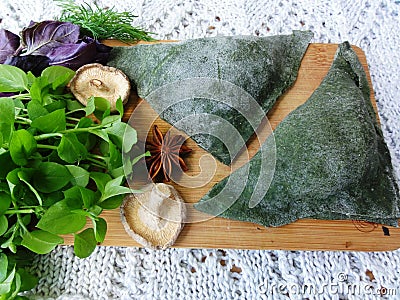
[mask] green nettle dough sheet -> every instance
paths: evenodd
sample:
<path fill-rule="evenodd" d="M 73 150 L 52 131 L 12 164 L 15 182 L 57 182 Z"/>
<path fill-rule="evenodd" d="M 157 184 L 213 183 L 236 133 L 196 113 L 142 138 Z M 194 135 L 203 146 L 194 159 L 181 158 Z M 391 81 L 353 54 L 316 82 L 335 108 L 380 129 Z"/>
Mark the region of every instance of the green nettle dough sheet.
<path fill-rule="evenodd" d="M 266 37 L 244 36 L 221 36 L 188 40 L 180 42 L 124 47 L 114 47 L 108 65 L 121 69 L 136 85 L 139 96 L 149 102 L 152 107 L 164 120 L 190 135 L 197 144 L 228 166 L 234 157 L 238 154 L 260 123 L 262 118 L 272 108 L 279 96 L 289 88 L 295 81 L 301 61 L 313 35 L 311 31 L 293 31 L 292 35 L 279 35 Z M 257 106 L 261 108 L 261 115 L 249 117 L 254 121 L 249 123 L 249 118 L 244 117 L 239 111 L 253 115 L 254 106 L 236 102 L 237 106 L 220 101 L 221 94 L 233 93 L 227 97 L 234 102 L 239 96 L 237 90 L 222 84 L 228 82 L 233 87 L 238 87 L 255 99 Z M 217 136 L 205 132 L 203 127 L 205 123 L 212 123 L 211 129 L 217 130 L 224 125 L 224 120 L 228 121 L 233 127 L 224 131 L 232 131 L 234 127 L 240 135 L 241 139 L 234 139 L 226 144 L 231 144 L 231 152 Z M 185 79 L 199 79 L 190 82 L 194 94 L 203 89 L 209 83 L 201 79 L 208 78 L 216 79 L 206 92 L 199 97 L 189 95 L 185 100 L 182 94 L 186 90 L 180 86 Z M 193 115 L 216 116 L 211 120 L 204 120 L 196 122 L 179 123 L 185 116 Z M 171 85 L 162 95 L 154 96 L 158 89 Z"/>
<path fill-rule="evenodd" d="M 370 100 L 370 90 L 365 72 L 356 54 L 348 42 L 340 44 L 330 69 L 323 81 L 306 102 L 288 115 L 261 147 L 259 152 L 244 166 L 214 186 L 194 207 L 198 210 L 208 214 L 270 226 L 281 226 L 303 218 L 330 219 L 356 219 L 397 226 L 399 215 L 399 192 L 394 177 L 390 156 Z M 274 105 L 279 96 L 294 83 L 302 59 L 312 37 L 312 33 L 308 31 L 295 31 L 290 35 L 279 35 L 261 38 L 246 36 L 202 38 L 180 42 L 113 48 L 109 64 L 124 71 L 136 86 L 140 97 L 146 99 L 162 119 L 191 136 L 200 146 L 222 162 L 229 165 L 262 121 L 249 122 L 246 113 L 251 114 L 252 106 L 235 107 L 235 103 L 218 102 L 218 91 L 234 90 L 227 98 L 238 97 L 236 90 L 229 87 L 225 90 L 221 83 L 227 82 L 242 89 L 255 99 L 263 117 Z M 206 125 L 222 132 L 230 132 L 223 126 L 227 120 L 240 135 L 240 140 L 232 133 L 231 150 L 226 147 L 219 136 L 202 131 Z M 213 78 L 217 81 L 208 86 L 206 81 L 192 81 L 191 92 L 185 93 L 184 81 L 191 78 Z M 271 183 L 263 177 L 262 166 L 275 167 Z M 195 91 L 206 87 L 210 91 L 199 98 Z M 220 119 L 197 119 L 193 116 L 203 115 L 220 117 Z M 179 122 L 188 116 L 192 117 L 189 123 Z M 239 106 L 244 102 L 239 97 Z"/>
<path fill-rule="evenodd" d="M 331 67 L 323 81 L 306 102 L 288 115 L 277 127 L 274 132 L 274 139 L 271 135 L 262 146 L 260 151 L 243 167 L 249 167 L 249 178 L 244 189 L 235 203 L 222 213 L 221 217 L 253 222 L 267 226 L 279 226 L 304 218 L 331 219 L 356 219 L 396 226 L 399 215 L 399 192 L 394 176 L 390 156 L 370 100 L 370 91 L 364 70 L 351 46 L 346 42 L 340 44 Z M 273 180 L 265 195 L 255 207 L 249 208 L 249 202 L 260 174 L 260 166 L 263 158 L 262 151 L 276 145 L 276 167 Z M 229 177 L 215 185 L 195 206 L 200 211 L 212 214 L 219 208 L 215 205 L 216 200 L 225 202 L 217 197 L 228 181 Z"/>

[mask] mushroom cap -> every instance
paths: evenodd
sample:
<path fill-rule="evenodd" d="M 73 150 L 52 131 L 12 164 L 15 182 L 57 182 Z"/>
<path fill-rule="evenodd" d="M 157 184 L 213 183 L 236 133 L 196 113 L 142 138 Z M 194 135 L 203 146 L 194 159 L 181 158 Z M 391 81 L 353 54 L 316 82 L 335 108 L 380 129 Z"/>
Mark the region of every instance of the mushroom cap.
<path fill-rule="evenodd" d="M 154 249 L 164 249 L 174 244 L 181 231 L 184 226 L 184 222 L 186 215 L 185 205 L 183 200 L 173 186 L 162 183 L 156 183 L 147 187 L 143 193 L 137 194 L 132 194 L 125 197 L 120 209 L 122 223 L 127 233 L 136 241 L 146 247 Z"/>
<path fill-rule="evenodd" d="M 89 98 L 93 96 L 96 97 L 101 97 L 106 99 L 110 102 L 111 112 L 116 111 L 116 101 L 120 96 L 124 105 L 127 102 L 129 98 L 131 87 L 129 78 L 120 70 L 116 68 L 102 65 L 98 63 L 93 63 L 84 65 L 77 70 L 75 75 L 70 82 L 70 89 L 73 94 L 85 107 Z"/>

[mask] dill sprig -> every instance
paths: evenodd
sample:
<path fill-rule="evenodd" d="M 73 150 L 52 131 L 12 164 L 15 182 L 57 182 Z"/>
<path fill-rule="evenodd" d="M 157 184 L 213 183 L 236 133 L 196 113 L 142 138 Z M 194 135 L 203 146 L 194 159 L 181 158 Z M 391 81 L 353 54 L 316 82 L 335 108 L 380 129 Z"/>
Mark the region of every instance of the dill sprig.
<path fill-rule="evenodd" d="M 59 1 L 59 5 L 62 9 L 60 17 L 58 19 L 64 22 L 70 22 L 81 27 L 81 35 L 86 35 L 98 40 L 109 39 L 115 39 L 127 42 L 132 42 L 141 40 L 148 41 L 155 40 L 148 34 L 152 34 L 139 27 L 134 27 L 132 24 L 136 16 L 130 12 L 119 12 L 113 8 L 100 8 L 96 3 L 94 8 L 85 2 L 80 5 L 76 4 L 72 1 Z"/>

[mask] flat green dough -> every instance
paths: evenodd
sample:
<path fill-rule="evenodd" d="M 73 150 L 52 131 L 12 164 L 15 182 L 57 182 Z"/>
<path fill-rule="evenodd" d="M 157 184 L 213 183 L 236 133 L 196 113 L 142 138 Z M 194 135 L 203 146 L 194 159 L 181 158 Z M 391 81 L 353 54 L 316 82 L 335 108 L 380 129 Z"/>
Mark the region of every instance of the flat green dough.
<path fill-rule="evenodd" d="M 146 99 L 161 118 L 191 136 L 200 146 L 222 162 L 228 165 L 240 151 L 258 126 L 261 120 L 274 104 L 279 96 L 294 83 L 303 56 L 313 35 L 310 31 L 295 31 L 290 35 L 282 35 L 266 37 L 243 36 L 202 38 L 173 43 L 164 43 L 113 48 L 108 65 L 121 69 L 136 86 L 140 97 Z M 239 88 L 254 98 L 261 113 L 257 114 L 253 107 L 241 104 L 238 93 L 226 87 L 225 81 Z M 238 134 L 227 140 L 227 131 L 232 133 L 233 129 L 221 130 L 225 119 L 236 129 Z M 227 97 L 240 107 L 219 101 L 221 94 L 233 93 Z M 180 83 L 192 78 L 200 79 L 188 88 Z M 196 120 L 184 123 L 180 121 L 190 116 L 196 116 Z M 174 86 L 160 96 L 160 87 Z M 189 97 L 183 96 L 185 90 L 192 88 L 194 92 Z M 242 110 L 250 114 L 254 122 L 249 121 L 249 117 L 241 115 Z M 209 82 L 203 83 L 203 79 L 213 79 L 214 83 L 208 87 Z M 218 117 L 208 120 L 205 115 Z M 199 96 L 195 92 L 207 90 Z M 229 149 L 224 145 L 229 145 Z"/>
<path fill-rule="evenodd" d="M 254 222 L 266 226 L 279 226 L 304 218 L 331 219 L 356 219 L 396 226 L 399 218 L 399 191 L 393 172 L 390 155 L 376 120 L 376 116 L 370 101 L 370 91 L 364 70 L 351 46 L 347 42 L 340 45 L 331 68 L 321 84 L 306 102 L 291 113 L 278 125 L 273 136 L 268 137 L 260 151 L 244 166 L 235 172 L 240 173 L 245 167 L 249 167 L 249 178 L 242 192 L 234 189 L 244 178 L 236 177 L 228 194 L 233 195 L 240 195 L 233 205 L 227 208 L 228 198 L 219 196 L 232 174 L 217 184 L 195 205 L 196 209 L 206 213 L 232 219 Z M 259 177 L 261 163 L 267 158 L 262 152 L 274 148 L 276 143 L 276 167 L 271 185 L 255 207 L 249 208 L 249 202 Z M 224 207 L 228 209 L 220 214 Z"/>

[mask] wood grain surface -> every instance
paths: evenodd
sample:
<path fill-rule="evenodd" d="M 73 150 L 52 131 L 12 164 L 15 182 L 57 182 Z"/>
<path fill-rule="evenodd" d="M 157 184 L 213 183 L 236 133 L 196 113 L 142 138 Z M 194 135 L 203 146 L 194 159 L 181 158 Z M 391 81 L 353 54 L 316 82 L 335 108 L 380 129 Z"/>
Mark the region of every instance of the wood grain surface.
<path fill-rule="evenodd" d="M 216 217 L 202 222 L 186 224 L 177 241 L 173 247 L 194 248 L 271 249 L 308 250 L 391 251 L 400 247 L 400 229 L 371 223 L 354 221 L 327 221 L 307 219 L 301 220 L 285 226 L 273 228 L 250 223 L 230 220 Z M 278 101 L 267 117 L 273 130 L 284 119 L 287 114 L 306 101 L 313 92 L 317 88 L 328 71 L 337 48 L 337 44 L 310 44 L 302 62 L 296 82 Z M 158 118 L 156 114 L 146 102 L 140 99 L 136 95 L 132 95 L 130 100 L 126 106 L 125 120 L 131 123 L 137 129 L 139 138 L 143 140 L 151 136 L 147 129 L 141 130 L 150 119 L 165 133 L 171 126 Z M 179 184 L 172 183 L 180 193 L 187 203 L 197 202 L 216 183 L 228 175 L 233 170 L 248 160 L 247 155 L 242 155 L 231 168 L 218 162 L 213 178 L 202 187 L 194 188 L 183 187 Z M 121 223 L 119 209 L 106 211 L 101 214 L 108 222 L 108 231 L 103 245 L 124 246 L 141 246 L 128 236 Z M 204 180 L 215 169 L 210 165 L 203 165 L 203 173 L 199 165 L 200 158 L 208 153 L 201 149 L 189 138 L 186 144 L 194 150 L 185 160 L 189 168 L 187 175 L 194 176 L 192 182 Z M 372 91 L 372 87 L 368 70 L 367 60 L 363 51 L 359 48 L 353 46 L 363 65 L 368 77 Z M 257 151 L 259 144 L 256 139 L 251 139 L 248 146 L 250 157 Z M 65 236 L 65 244 L 73 244 L 73 236 Z M 371 91 L 371 100 L 376 111 L 375 94 Z M 108 41 L 109 46 L 121 45 L 121 43 L 114 41 Z M 268 132 L 268 126 L 264 126 L 262 132 Z"/>

